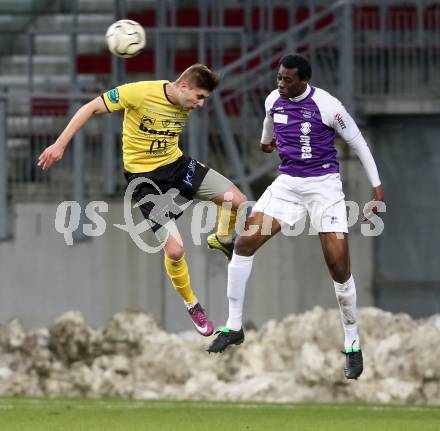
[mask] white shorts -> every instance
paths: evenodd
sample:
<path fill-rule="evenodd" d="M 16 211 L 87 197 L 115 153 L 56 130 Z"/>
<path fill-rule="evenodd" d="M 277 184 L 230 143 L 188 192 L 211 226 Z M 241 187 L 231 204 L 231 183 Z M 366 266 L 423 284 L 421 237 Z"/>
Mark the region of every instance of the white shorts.
<path fill-rule="evenodd" d="M 293 226 L 309 213 L 313 228 L 320 232 L 348 232 L 347 223 L 347 215 L 345 199 L 339 174 L 334 173 L 322 176 L 302 178 L 281 174 L 266 190 L 254 206 L 252 212 L 261 212 L 270 216 L 277 220 L 282 225 Z"/>

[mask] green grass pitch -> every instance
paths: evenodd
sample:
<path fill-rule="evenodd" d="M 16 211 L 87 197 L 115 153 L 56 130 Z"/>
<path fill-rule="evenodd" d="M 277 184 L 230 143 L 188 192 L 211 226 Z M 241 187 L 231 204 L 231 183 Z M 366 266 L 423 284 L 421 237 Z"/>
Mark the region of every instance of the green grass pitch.
<path fill-rule="evenodd" d="M 345 431 L 440 431 L 440 407 L 410 406 L 338 405 L 270 404 L 244 403 L 149 401 L 88 400 L 70 399 L 66 400 L 31 399 L 23 398 L 0 398 L 0 431 L 138 431 L 273 431 Z"/>

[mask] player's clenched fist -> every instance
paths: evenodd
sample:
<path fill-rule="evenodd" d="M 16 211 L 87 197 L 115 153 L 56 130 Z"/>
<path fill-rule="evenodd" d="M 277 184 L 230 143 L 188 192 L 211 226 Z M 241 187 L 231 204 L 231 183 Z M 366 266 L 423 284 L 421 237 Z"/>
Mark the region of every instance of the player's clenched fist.
<path fill-rule="evenodd" d="M 266 144 L 260 143 L 260 147 L 263 152 L 268 153 L 272 153 L 276 148 L 276 142 L 275 138 L 273 138 L 270 144 Z"/>

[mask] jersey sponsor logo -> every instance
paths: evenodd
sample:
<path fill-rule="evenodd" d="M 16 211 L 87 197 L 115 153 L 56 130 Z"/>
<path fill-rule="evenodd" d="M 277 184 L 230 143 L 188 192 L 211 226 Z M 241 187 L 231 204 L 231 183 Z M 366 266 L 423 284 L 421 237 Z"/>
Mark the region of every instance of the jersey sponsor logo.
<path fill-rule="evenodd" d="M 170 129 L 162 130 L 158 130 L 150 128 L 149 128 L 143 123 L 139 124 L 139 129 L 143 132 L 148 133 L 152 135 L 158 135 L 162 136 L 173 137 L 177 136 L 177 132 L 169 130 Z"/>
<path fill-rule="evenodd" d="M 308 109 L 302 108 L 301 107 L 300 112 L 304 118 L 309 119 L 313 117 L 315 112 Z"/>
<path fill-rule="evenodd" d="M 143 116 L 141 120 L 141 123 L 147 123 L 151 125 L 154 125 L 156 120 L 157 119 L 151 118 L 153 117 Z"/>
<path fill-rule="evenodd" d="M 310 143 L 311 139 L 309 135 L 311 131 L 311 123 L 309 122 L 303 122 L 300 126 L 300 131 L 302 134 L 300 135 L 301 153 L 301 159 L 308 159 L 312 158 L 312 149 Z"/>
<path fill-rule="evenodd" d="M 110 100 L 110 102 L 117 104 L 119 100 L 119 92 L 117 88 L 115 88 L 107 92 L 108 99 Z"/>
<path fill-rule="evenodd" d="M 166 155 L 167 151 L 167 145 L 168 143 L 166 139 L 153 139 L 150 145 L 148 153 L 151 155 L 161 156 L 162 155 Z"/>
<path fill-rule="evenodd" d="M 275 123 L 287 124 L 288 120 L 288 116 L 284 114 L 276 113 L 274 113 L 273 119 Z"/>
<path fill-rule="evenodd" d="M 335 116 L 335 120 L 337 121 L 341 128 L 341 129 L 345 129 L 346 127 L 346 125 L 343 119 L 341 114 L 339 113 L 338 112 Z"/>
<path fill-rule="evenodd" d="M 177 112 L 169 111 L 158 109 L 154 109 L 149 107 L 145 109 L 145 111 L 150 112 L 152 115 L 162 117 L 168 117 L 173 119 L 186 121 L 189 115 L 190 114 L 188 114 L 184 112 Z"/>
<path fill-rule="evenodd" d="M 302 124 L 301 122 L 301 127 L 300 129 L 302 134 L 306 135 L 310 133 L 311 129 L 311 123 L 309 122 L 303 122 Z"/>
<path fill-rule="evenodd" d="M 146 107 L 145 110 L 147 116 L 155 118 L 159 117 L 160 118 L 169 117 L 172 121 L 185 123 L 189 115 L 188 113 L 184 112 L 174 112 L 163 110 L 159 108 L 153 107 Z"/>

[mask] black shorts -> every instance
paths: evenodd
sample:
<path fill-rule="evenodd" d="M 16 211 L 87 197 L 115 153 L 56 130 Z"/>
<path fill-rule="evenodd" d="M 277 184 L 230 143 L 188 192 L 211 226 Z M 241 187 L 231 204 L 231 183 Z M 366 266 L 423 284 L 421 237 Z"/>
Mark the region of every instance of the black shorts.
<path fill-rule="evenodd" d="M 136 202 L 145 201 L 139 206 L 144 217 L 151 222 L 153 231 L 155 232 L 172 219 L 176 219 L 184 213 L 178 205 L 192 200 L 209 169 L 209 168 L 189 157 L 182 156 L 174 162 L 156 169 L 150 172 L 138 173 L 123 172 L 128 184 L 137 179 L 141 178 L 145 180 L 137 185 L 133 192 L 133 198 Z"/>

